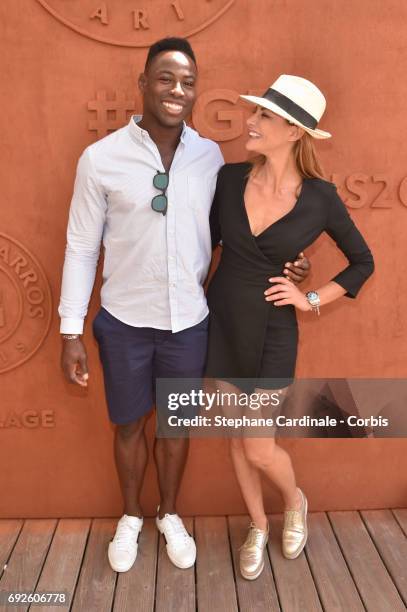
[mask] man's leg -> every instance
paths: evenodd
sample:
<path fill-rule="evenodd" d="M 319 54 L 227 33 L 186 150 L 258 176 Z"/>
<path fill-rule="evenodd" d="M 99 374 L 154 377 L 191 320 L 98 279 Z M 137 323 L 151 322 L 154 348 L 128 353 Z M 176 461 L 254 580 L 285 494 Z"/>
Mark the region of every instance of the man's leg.
<path fill-rule="evenodd" d="M 156 438 L 154 445 L 154 456 L 157 469 L 160 493 L 160 499 L 159 518 L 161 519 L 166 513 L 171 514 L 176 514 L 176 500 L 180 485 L 182 479 L 189 450 L 189 438 L 177 438 L 173 439 L 163 438 Z"/>
<path fill-rule="evenodd" d="M 192 327 L 177 333 L 164 333 L 157 331 L 154 374 L 156 378 L 200 379 L 203 375 L 207 350 L 208 316 L 202 322 Z M 159 519 L 166 514 L 176 514 L 176 500 L 184 471 L 189 449 L 189 438 L 185 437 L 177 438 L 156 438 L 154 446 L 154 457 L 158 474 L 160 493 L 160 502 Z"/>
<path fill-rule="evenodd" d="M 124 500 L 124 513 L 131 516 L 141 516 L 139 497 L 148 458 L 148 453 L 144 430 L 146 421 L 146 416 L 153 404 L 152 384 L 154 349 L 154 331 L 147 328 L 135 328 L 120 321 L 102 307 L 93 324 L 95 337 L 98 342 L 101 361 L 103 366 L 105 390 L 110 419 L 116 426 L 114 444 L 114 452 L 116 465 Z"/>
<path fill-rule="evenodd" d="M 155 439 L 154 454 L 158 475 L 160 491 L 160 502 L 159 515 L 156 520 L 157 527 L 164 536 L 168 555 L 171 561 L 179 568 L 185 568 L 192 567 L 196 559 L 196 547 L 193 538 L 186 530 L 182 520 L 176 512 L 176 500 L 187 458 L 189 446 L 189 439 L 182 436 L 178 438 L 159 438 Z M 200 324 L 177 333 L 156 333 L 156 345 L 154 371 L 155 378 L 187 379 L 191 378 L 198 379 L 202 378 L 206 356 L 208 320 L 204 319 Z M 157 414 L 157 424 L 160 418 Z"/>
<path fill-rule="evenodd" d="M 110 419 L 116 425 L 114 445 L 114 451 L 117 470 L 124 499 L 124 513 L 118 523 L 114 537 L 108 548 L 108 559 L 113 570 L 120 572 L 128 571 L 136 560 L 138 548 L 138 539 L 143 523 L 139 499 L 147 461 L 147 448 L 144 431 L 146 416 L 153 404 L 152 389 L 152 373 L 154 349 L 154 340 L 152 331 L 147 328 L 136 328 L 129 326 L 118 320 L 102 308 L 94 322 L 94 333 L 99 345 L 100 356 L 103 367 L 106 396 Z"/>
<path fill-rule="evenodd" d="M 148 452 L 145 434 L 145 427 L 146 417 L 143 417 L 134 423 L 116 426 L 114 445 L 114 450 L 116 466 L 119 478 L 124 501 L 124 514 L 131 516 L 135 516 L 142 517 L 142 511 L 140 505 L 140 494 L 148 459 Z"/>

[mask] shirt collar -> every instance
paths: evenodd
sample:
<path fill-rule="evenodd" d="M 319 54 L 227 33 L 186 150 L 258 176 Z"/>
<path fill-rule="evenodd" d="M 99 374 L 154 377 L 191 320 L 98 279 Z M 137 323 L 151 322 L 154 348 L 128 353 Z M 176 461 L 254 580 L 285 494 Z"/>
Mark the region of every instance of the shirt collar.
<path fill-rule="evenodd" d="M 129 130 L 131 134 L 138 142 L 142 142 L 147 139 L 151 139 L 147 131 L 143 129 L 138 126 L 139 121 L 142 119 L 142 115 L 132 115 L 128 124 Z M 188 131 L 188 127 L 184 120 L 182 132 L 180 138 L 180 140 L 184 145 L 186 140 Z"/>

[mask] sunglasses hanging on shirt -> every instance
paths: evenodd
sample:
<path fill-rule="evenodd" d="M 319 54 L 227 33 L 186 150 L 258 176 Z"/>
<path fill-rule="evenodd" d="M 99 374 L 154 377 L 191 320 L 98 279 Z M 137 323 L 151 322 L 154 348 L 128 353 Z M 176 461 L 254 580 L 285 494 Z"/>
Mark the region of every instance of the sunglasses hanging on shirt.
<path fill-rule="evenodd" d="M 164 172 L 157 171 L 157 174 L 153 178 L 153 186 L 158 190 L 162 191 L 162 194 L 157 195 L 153 198 L 151 202 L 151 206 L 154 211 L 162 214 L 165 216 L 167 211 L 168 203 L 166 192 L 169 182 L 169 177 L 168 173 Z"/>

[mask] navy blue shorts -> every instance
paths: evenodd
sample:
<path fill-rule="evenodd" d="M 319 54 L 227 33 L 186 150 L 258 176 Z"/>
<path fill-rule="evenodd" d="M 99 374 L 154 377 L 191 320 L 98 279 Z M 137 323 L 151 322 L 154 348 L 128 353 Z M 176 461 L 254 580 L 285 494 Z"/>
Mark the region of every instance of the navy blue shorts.
<path fill-rule="evenodd" d="M 209 316 L 193 327 L 174 333 L 170 330 L 160 330 L 151 328 L 135 327 L 126 324 L 117 319 L 102 307 L 93 322 L 93 332 L 99 346 L 99 353 L 103 368 L 105 390 L 110 420 L 116 424 L 126 424 L 136 421 L 149 412 L 154 403 L 155 378 L 199 378 L 203 376 L 207 350 L 208 324 Z"/>

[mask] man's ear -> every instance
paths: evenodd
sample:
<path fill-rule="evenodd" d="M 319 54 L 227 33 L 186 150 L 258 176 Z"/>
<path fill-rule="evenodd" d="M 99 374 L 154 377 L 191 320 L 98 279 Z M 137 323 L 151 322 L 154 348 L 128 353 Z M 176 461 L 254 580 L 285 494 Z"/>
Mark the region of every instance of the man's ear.
<path fill-rule="evenodd" d="M 141 94 L 144 94 L 145 89 L 147 81 L 147 77 L 144 72 L 139 75 L 138 82 L 138 84 L 139 90 Z"/>

